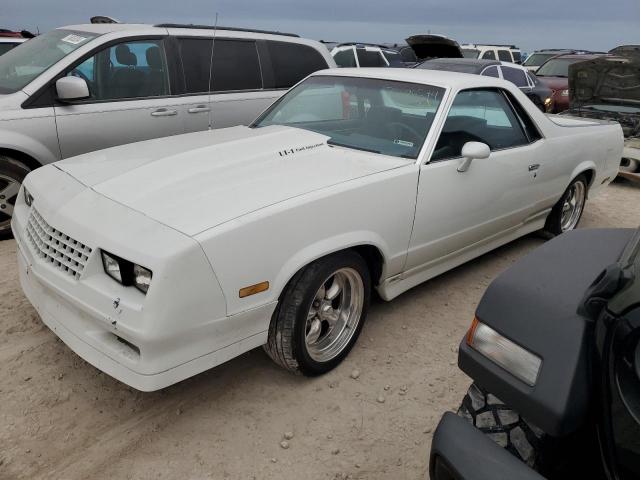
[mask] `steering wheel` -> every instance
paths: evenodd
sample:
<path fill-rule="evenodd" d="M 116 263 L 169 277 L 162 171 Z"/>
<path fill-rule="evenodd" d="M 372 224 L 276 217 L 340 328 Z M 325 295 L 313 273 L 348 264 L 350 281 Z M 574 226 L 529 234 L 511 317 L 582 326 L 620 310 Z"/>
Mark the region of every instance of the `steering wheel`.
<path fill-rule="evenodd" d="M 75 69 L 70 72 L 71 76 L 74 76 L 82 79 L 89 84 L 90 84 L 90 81 L 88 77 L 78 69 Z"/>
<path fill-rule="evenodd" d="M 421 142 L 422 137 L 416 130 L 409 126 L 403 123 L 397 122 L 391 122 L 387 125 L 391 128 L 395 129 L 396 133 L 400 134 L 400 133 L 404 132 L 409 134 L 413 141 L 414 145 Z"/>

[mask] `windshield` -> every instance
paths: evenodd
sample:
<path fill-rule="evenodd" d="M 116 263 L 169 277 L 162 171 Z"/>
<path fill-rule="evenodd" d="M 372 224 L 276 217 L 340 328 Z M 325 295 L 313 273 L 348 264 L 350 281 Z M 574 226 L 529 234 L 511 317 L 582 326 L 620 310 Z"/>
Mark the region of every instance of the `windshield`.
<path fill-rule="evenodd" d="M 557 55 L 556 53 L 545 54 L 543 53 L 534 53 L 527 58 L 523 65 L 532 67 L 541 65 L 551 58 Z"/>
<path fill-rule="evenodd" d="M 463 56 L 466 58 L 478 58 L 479 50 L 475 49 L 467 49 L 463 48 L 462 51 Z"/>
<path fill-rule="evenodd" d="M 543 76 L 547 76 L 560 77 L 568 78 L 569 65 L 583 61 L 583 59 L 577 58 L 560 58 L 558 59 L 552 59 L 547 62 L 540 67 L 536 72 L 537 77 Z"/>
<path fill-rule="evenodd" d="M 13 93 L 23 88 L 43 72 L 67 55 L 97 36 L 84 32 L 75 32 L 67 30 L 55 30 L 33 38 L 8 52 L 0 57 L 0 94 Z"/>
<path fill-rule="evenodd" d="M 393 156 L 416 159 L 428 133 L 445 90 L 435 86 L 377 79 L 335 76 L 312 76 L 288 92 L 256 121 L 252 127 L 261 127 L 273 125 L 285 125 L 312 131 L 328 136 L 329 144 Z"/>

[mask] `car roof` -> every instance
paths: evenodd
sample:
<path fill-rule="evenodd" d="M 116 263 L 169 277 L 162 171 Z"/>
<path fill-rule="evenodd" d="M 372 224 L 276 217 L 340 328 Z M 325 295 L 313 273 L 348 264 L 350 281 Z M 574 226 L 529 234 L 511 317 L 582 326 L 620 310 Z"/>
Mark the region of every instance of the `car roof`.
<path fill-rule="evenodd" d="M 445 69 L 449 68 L 464 67 L 475 67 L 475 73 L 479 73 L 486 67 L 494 65 L 501 65 L 501 61 L 496 60 L 474 59 L 466 58 L 434 58 L 421 63 L 416 68 L 428 69 L 431 68 L 437 68 L 441 67 Z"/>
<path fill-rule="evenodd" d="M 447 71 L 441 70 L 419 69 L 395 68 L 379 68 L 371 67 L 369 68 L 342 68 L 322 70 L 312 74 L 312 76 L 341 76 L 378 79 L 404 82 L 425 84 L 444 87 L 450 87 L 454 89 L 481 87 L 488 87 L 504 85 L 514 85 L 509 82 L 504 81 L 500 79 L 473 74 Z"/>
<path fill-rule="evenodd" d="M 548 60 L 563 59 L 580 59 L 589 60 L 601 57 L 605 55 L 606 54 L 578 54 L 573 53 L 569 54 L 564 54 L 558 55 Z"/>

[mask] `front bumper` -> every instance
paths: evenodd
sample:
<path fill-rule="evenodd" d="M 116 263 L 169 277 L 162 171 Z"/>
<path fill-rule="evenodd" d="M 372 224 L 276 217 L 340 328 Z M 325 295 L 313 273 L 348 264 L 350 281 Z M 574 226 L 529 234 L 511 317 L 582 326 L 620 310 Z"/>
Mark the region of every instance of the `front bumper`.
<path fill-rule="evenodd" d="M 275 302 L 227 317 L 225 298 L 206 256 L 196 241 L 87 189 L 51 166 L 36 170 L 24 183 L 35 198 L 33 207 L 26 207 L 20 196 L 15 208 L 12 227 L 18 246 L 19 277 L 24 292 L 43 320 L 68 346 L 89 363 L 126 384 L 143 391 L 157 390 L 213 367 L 266 342 L 267 334 L 264 328 L 275 307 Z M 41 256 L 25 231 L 35 210 L 52 227 L 87 246 L 91 250 L 80 275 L 72 275 L 51 259 Z M 147 296 L 131 287 L 124 287 L 104 274 L 99 253 L 103 249 L 149 267 L 155 273 Z M 44 193 L 46 184 L 58 186 L 57 192 L 67 192 L 53 201 Z"/>

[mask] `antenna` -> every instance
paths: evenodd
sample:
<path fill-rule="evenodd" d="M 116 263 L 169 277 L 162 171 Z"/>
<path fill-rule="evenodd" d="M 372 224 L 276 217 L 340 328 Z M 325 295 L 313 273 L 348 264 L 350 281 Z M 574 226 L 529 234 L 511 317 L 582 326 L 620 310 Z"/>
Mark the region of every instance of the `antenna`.
<path fill-rule="evenodd" d="M 214 26 L 210 58 L 210 65 L 208 87 L 208 102 L 209 107 L 208 118 L 208 130 L 212 129 L 213 118 L 212 114 L 213 110 L 213 105 L 211 104 L 212 98 L 211 92 L 212 86 L 212 78 L 213 62 L 214 48 L 217 29 L 218 19 L 218 12 L 216 12 Z"/>

